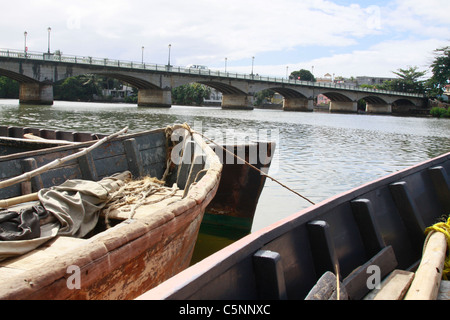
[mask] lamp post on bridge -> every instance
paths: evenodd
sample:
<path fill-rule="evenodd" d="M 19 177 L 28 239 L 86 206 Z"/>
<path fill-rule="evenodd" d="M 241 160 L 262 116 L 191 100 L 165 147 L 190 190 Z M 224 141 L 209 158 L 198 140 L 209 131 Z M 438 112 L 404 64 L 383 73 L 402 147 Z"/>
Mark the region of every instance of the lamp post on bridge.
<path fill-rule="evenodd" d="M 48 29 L 48 54 L 50 54 L 50 37 L 51 27 L 48 27 L 47 31 Z"/>
<path fill-rule="evenodd" d="M 253 55 L 252 58 L 252 66 L 251 75 L 253 76 L 254 61 L 255 57 Z"/>
<path fill-rule="evenodd" d="M 26 58 L 27 56 L 27 46 L 26 42 L 27 38 L 27 31 L 25 31 L 24 34 L 24 52 Z"/>
<path fill-rule="evenodd" d="M 225 57 L 225 74 L 227 71 L 227 57 Z"/>
<path fill-rule="evenodd" d="M 144 61 L 144 46 L 142 46 L 142 53 L 141 62 L 143 65 Z"/>
<path fill-rule="evenodd" d="M 171 44 L 168 45 L 169 50 L 168 59 L 168 67 L 170 70 L 170 62 L 171 48 Z"/>

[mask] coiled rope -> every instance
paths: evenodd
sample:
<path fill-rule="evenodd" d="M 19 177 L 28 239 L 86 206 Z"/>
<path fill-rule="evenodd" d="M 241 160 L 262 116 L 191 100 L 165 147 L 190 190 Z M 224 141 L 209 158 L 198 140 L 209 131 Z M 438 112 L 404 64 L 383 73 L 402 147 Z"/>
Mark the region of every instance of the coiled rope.
<path fill-rule="evenodd" d="M 449 280 L 450 276 L 450 253 L 449 255 L 450 249 L 450 217 L 449 215 L 446 222 L 439 222 L 425 229 L 425 233 L 427 236 L 424 246 L 426 246 L 426 242 L 427 243 L 429 238 L 433 232 L 440 232 L 444 234 L 446 238 L 447 244 L 447 254 L 444 263 L 444 269 L 442 273 L 442 278 L 445 280 Z"/>

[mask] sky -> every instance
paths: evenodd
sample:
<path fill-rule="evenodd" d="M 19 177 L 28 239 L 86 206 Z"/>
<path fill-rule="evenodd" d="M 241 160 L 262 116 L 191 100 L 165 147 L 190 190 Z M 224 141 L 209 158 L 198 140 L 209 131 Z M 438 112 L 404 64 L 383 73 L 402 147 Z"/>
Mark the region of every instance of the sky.
<path fill-rule="evenodd" d="M 346 77 L 366 76 L 379 77 L 395 77 L 393 71 L 417 66 L 420 71 L 427 71 L 434 58 L 434 49 L 450 45 L 450 0 L 382 0 L 376 1 L 318 0 L 119 0 L 100 1 L 96 0 L 58 1 L 54 0 L 16 0 L 7 6 L 2 6 L 0 25 L 0 48 L 24 50 L 26 32 L 26 45 L 30 52 L 44 52 L 48 50 L 49 26 L 50 30 L 50 51 L 60 50 L 63 54 L 134 61 L 155 64 L 167 64 L 170 50 L 171 64 L 177 66 L 192 64 L 206 65 L 211 69 L 231 72 L 250 73 L 253 68 L 255 74 L 276 77 L 286 77 L 287 73 L 302 69 L 310 70 L 318 79 L 327 74 Z"/>

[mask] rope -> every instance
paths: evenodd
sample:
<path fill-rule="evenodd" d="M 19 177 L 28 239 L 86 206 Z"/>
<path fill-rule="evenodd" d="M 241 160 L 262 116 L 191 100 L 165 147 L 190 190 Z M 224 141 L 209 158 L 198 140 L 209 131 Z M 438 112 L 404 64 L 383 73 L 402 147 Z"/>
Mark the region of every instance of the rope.
<path fill-rule="evenodd" d="M 278 180 L 272 177 L 243 159 L 238 156 L 234 153 L 220 145 L 215 142 L 201 133 L 195 131 L 189 130 L 191 133 L 194 132 L 198 134 L 204 138 L 205 139 L 214 144 L 223 150 L 234 156 L 237 159 L 244 162 L 245 164 L 249 166 L 253 169 L 257 171 L 262 175 L 270 179 L 278 184 L 283 187 L 300 197 L 312 204 L 314 205 L 315 203 L 306 197 L 285 185 Z"/>
<path fill-rule="evenodd" d="M 429 238 L 433 232 L 440 232 L 444 234 L 446 238 L 447 242 L 447 255 L 445 259 L 444 266 L 443 274 L 442 278 L 445 280 L 449 280 L 450 278 L 450 253 L 449 255 L 450 249 L 450 216 L 449 216 L 446 222 L 439 222 L 425 229 L 425 234 L 427 234 L 427 238 L 426 238 L 424 246 L 426 246 L 426 242 L 427 244 Z"/>
<path fill-rule="evenodd" d="M 129 211 L 129 219 L 133 218 L 136 211 L 140 206 L 152 204 L 162 201 L 174 195 L 179 190 L 175 183 L 172 188 L 164 186 L 164 182 L 155 178 L 150 177 L 146 177 L 140 180 L 126 180 L 124 185 L 118 190 L 110 195 L 107 203 L 104 207 L 102 211 L 105 217 L 105 223 L 109 228 L 109 215 L 111 211 L 120 209 L 121 211 L 125 212 Z M 157 193 L 162 193 L 161 197 L 151 200 L 147 198 Z"/>

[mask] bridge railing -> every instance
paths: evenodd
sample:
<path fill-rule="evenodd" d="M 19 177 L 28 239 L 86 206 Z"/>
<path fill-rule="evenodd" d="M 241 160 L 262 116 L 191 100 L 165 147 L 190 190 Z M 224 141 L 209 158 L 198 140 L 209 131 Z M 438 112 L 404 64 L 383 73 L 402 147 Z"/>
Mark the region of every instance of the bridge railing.
<path fill-rule="evenodd" d="M 26 52 L 17 50 L 5 49 L 0 49 L 0 57 L 14 58 L 32 60 L 40 60 L 79 64 L 95 65 L 100 66 L 123 68 L 157 71 L 162 71 L 203 76 L 211 76 L 225 78 L 239 79 L 287 84 L 334 89 L 345 89 L 354 91 L 369 92 L 380 94 L 386 94 L 420 98 L 424 98 L 424 94 L 410 93 L 374 89 L 370 88 L 364 88 L 342 84 L 319 82 L 304 81 L 295 79 L 288 79 L 280 77 L 275 77 L 263 76 L 256 74 L 246 74 L 231 72 L 226 72 L 217 70 L 188 68 L 177 66 L 153 64 L 138 62 L 118 60 L 113 59 L 88 57 L 84 56 L 64 55 L 57 51 L 53 53 L 31 52 Z"/>

